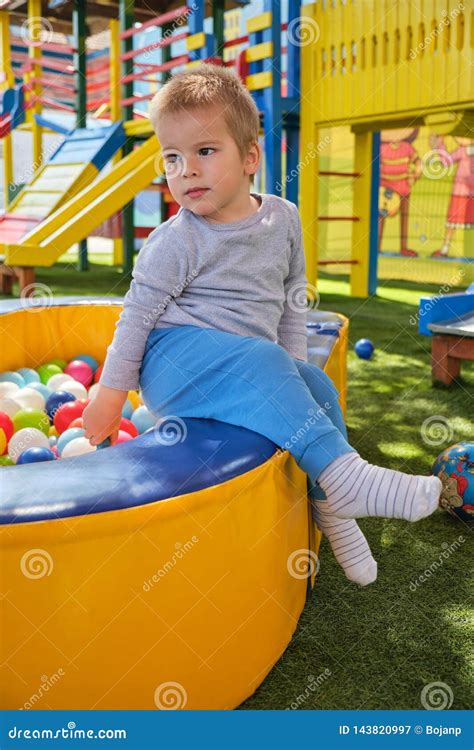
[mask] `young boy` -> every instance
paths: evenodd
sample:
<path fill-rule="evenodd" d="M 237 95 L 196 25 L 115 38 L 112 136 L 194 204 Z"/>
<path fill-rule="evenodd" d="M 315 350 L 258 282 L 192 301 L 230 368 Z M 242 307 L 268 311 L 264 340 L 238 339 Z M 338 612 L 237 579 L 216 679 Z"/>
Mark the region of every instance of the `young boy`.
<path fill-rule="evenodd" d="M 140 387 L 145 404 L 156 417 L 171 416 L 212 418 L 257 431 L 290 451 L 309 478 L 309 488 L 315 520 L 329 540 L 334 553 L 349 579 L 365 585 L 376 579 L 377 565 L 354 518 L 366 516 L 392 517 L 415 521 L 431 514 L 438 505 L 442 482 L 436 477 L 412 476 L 370 465 L 350 446 L 335 389 L 326 374 L 307 361 L 305 265 L 300 218 L 296 206 L 285 199 L 249 191 L 262 156 L 258 142 L 259 114 L 251 96 L 237 77 L 226 68 L 206 64 L 177 74 L 154 96 L 150 116 L 160 143 L 169 188 L 181 210 L 154 230 L 139 254 L 112 344 L 108 349 L 97 395 L 83 413 L 86 436 L 95 446 L 111 435 L 114 440 L 128 391 Z"/>

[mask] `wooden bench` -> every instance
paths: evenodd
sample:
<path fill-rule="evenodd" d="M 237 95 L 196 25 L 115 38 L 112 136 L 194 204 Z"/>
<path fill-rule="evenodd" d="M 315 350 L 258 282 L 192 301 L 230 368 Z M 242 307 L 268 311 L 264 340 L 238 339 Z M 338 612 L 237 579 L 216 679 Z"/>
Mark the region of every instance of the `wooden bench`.
<path fill-rule="evenodd" d="M 14 281 L 18 281 L 19 285 L 19 293 L 21 297 L 30 296 L 34 293 L 35 273 L 35 268 L 28 266 L 9 266 L 0 260 L 0 292 L 3 294 L 12 294 L 12 289 Z"/>
<path fill-rule="evenodd" d="M 460 374 L 462 360 L 474 360 L 474 314 L 469 313 L 454 319 L 430 323 L 428 327 L 432 333 L 432 378 L 434 382 L 438 381 L 450 386 Z"/>

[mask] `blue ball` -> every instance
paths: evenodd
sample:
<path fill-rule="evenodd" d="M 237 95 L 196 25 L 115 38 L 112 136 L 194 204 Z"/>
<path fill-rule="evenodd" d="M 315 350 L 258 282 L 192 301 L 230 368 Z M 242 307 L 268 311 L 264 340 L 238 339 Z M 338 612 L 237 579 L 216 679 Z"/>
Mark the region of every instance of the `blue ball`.
<path fill-rule="evenodd" d="M 363 338 L 357 341 L 354 347 L 356 353 L 359 358 L 367 360 L 370 359 L 374 351 L 374 345 L 369 339 Z"/>
<path fill-rule="evenodd" d="M 0 373 L 0 382 L 13 382 L 21 388 L 25 387 L 26 383 L 22 375 L 16 372 L 10 371 L 7 371 Z"/>
<path fill-rule="evenodd" d="M 68 392 L 64 391 L 54 391 L 48 398 L 46 402 L 45 409 L 51 421 L 52 421 L 56 412 L 62 404 L 72 401 L 76 400 L 76 396 Z"/>
<path fill-rule="evenodd" d="M 111 446 L 111 442 L 109 438 L 107 436 L 101 443 L 97 445 L 97 449 L 103 449 Z"/>
<path fill-rule="evenodd" d="M 145 406 L 139 406 L 133 413 L 131 417 L 132 422 L 138 430 L 140 434 L 144 433 L 146 431 L 150 428 L 155 426 L 157 420 Z"/>
<path fill-rule="evenodd" d="M 432 467 L 432 474 L 437 475 L 443 484 L 443 488 L 440 500 L 440 506 L 453 516 L 464 521 L 474 521 L 474 442 L 460 442 L 444 450 L 437 458 Z"/>
<path fill-rule="evenodd" d="M 62 455 L 63 450 L 70 441 L 77 438 L 85 436 L 85 429 L 77 427 L 75 428 L 69 428 L 64 431 L 58 438 L 57 442 L 58 454 Z"/>
<path fill-rule="evenodd" d="M 86 362 L 91 368 L 94 372 L 98 369 L 99 365 L 99 364 L 96 359 L 89 355 L 85 354 L 80 354 L 73 358 L 75 360 L 80 360 Z"/>
<path fill-rule="evenodd" d="M 52 451 L 47 448 L 39 447 L 31 447 L 22 452 L 18 458 L 16 464 L 25 464 L 56 460 L 56 457 Z"/>
<path fill-rule="evenodd" d="M 40 383 L 40 378 L 37 372 L 31 368 L 20 368 L 16 371 L 24 378 L 26 384 L 30 385 L 34 383 Z"/>
<path fill-rule="evenodd" d="M 127 399 L 124 404 L 123 408 L 122 409 L 122 417 L 129 419 L 131 419 L 132 413 L 133 415 L 134 408 L 132 404 L 129 399 Z"/>

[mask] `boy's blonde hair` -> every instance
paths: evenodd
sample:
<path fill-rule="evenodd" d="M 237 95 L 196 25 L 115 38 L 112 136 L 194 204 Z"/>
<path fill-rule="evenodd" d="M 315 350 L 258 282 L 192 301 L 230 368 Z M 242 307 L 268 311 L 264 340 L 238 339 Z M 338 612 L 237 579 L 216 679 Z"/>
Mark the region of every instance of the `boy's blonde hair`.
<path fill-rule="evenodd" d="M 150 116 L 155 133 L 162 117 L 169 114 L 178 114 L 185 109 L 208 107 L 212 105 L 221 106 L 226 127 L 233 138 L 243 159 L 252 143 L 258 142 L 259 128 L 259 112 L 250 93 L 235 73 L 227 68 L 207 63 L 203 63 L 193 68 L 178 72 L 157 92 L 151 103 Z"/>

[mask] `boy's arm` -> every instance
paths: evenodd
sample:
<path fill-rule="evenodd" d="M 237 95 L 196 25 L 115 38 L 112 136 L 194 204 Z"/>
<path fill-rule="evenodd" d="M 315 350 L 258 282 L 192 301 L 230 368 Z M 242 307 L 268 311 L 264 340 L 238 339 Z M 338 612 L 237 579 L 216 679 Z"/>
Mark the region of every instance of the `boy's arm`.
<path fill-rule="evenodd" d="M 188 261 L 184 247 L 179 247 L 179 243 L 169 241 L 157 243 L 158 237 L 148 241 L 139 253 L 132 275 L 132 282 L 124 300 L 123 310 L 117 323 L 113 341 L 109 346 L 99 385 L 120 391 L 127 391 L 137 389 L 139 385 L 139 373 L 143 358 L 147 339 L 158 317 L 163 313 L 171 299 L 178 297 L 182 292 L 187 274 Z"/>
<path fill-rule="evenodd" d="M 293 358 L 308 361 L 307 347 L 306 310 L 306 289 L 307 283 L 305 267 L 305 258 L 302 239 L 302 228 L 298 209 L 294 205 L 295 219 L 294 224 L 295 230 L 290 259 L 289 272 L 284 285 L 285 292 L 284 309 L 278 327 L 278 342 Z"/>

